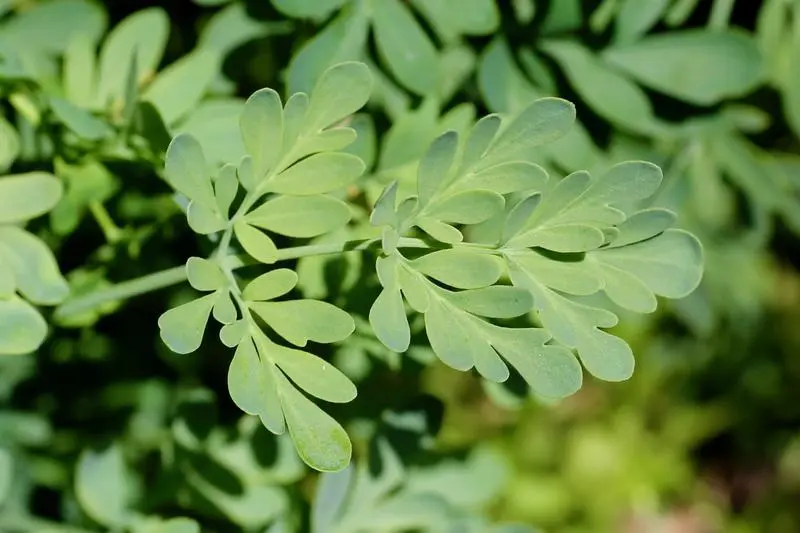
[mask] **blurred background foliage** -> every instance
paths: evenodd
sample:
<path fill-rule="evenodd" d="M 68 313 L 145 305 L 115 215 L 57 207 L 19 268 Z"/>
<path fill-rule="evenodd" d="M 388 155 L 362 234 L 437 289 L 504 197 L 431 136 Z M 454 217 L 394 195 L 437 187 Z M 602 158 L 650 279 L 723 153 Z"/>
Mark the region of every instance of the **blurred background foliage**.
<path fill-rule="evenodd" d="M 365 60 L 378 80 L 367 110 L 351 120 L 361 136 L 355 149 L 371 168 L 359 189 L 372 202 L 388 181 L 413 175 L 415 161 L 436 134 L 489 112 L 512 113 L 540 96 L 559 96 L 577 103 L 579 124 L 568 137 L 541 151 L 541 164 L 558 176 L 583 167 L 592 171 L 625 159 L 649 159 L 665 168 L 665 185 L 655 203 L 678 211 L 681 225 L 701 237 L 706 250 L 706 277 L 696 293 L 642 318 L 621 313 L 619 332 L 633 345 L 638 367 L 630 382 L 608 385 L 588 379 L 580 393 L 554 406 L 531 399 L 514 380 L 501 388 L 444 367 L 421 348 L 399 358 L 380 347 L 363 322 L 359 335 L 332 354 L 333 361 L 359 384 L 359 398 L 333 412 L 346 423 L 356 448 L 356 471 L 322 478 L 307 471 L 284 438 L 275 439 L 251 418 L 242 418 L 225 391 L 229 355 L 212 342 L 187 359 L 171 353 L 159 342 L 155 317 L 184 294 L 165 290 L 68 318 L 45 311 L 58 325 L 37 354 L 0 359 L 0 531 L 271 531 L 490 531 L 489 523 L 515 522 L 550 532 L 791 533 L 800 531 L 800 148 L 800 3 L 795 0 L 196 0 L 169 1 L 7 0 L 0 2 L 1 160 L 8 174 L 38 169 L 53 171 L 67 185 L 63 202 L 31 227 L 53 250 L 75 294 L 173 266 L 209 247 L 189 231 L 159 174 L 169 136 L 191 131 L 216 162 L 235 160 L 241 153 L 236 114 L 250 92 L 267 85 L 286 95 L 310 88 L 321 71 L 340 60 Z M 348 253 L 339 259 L 306 258 L 298 264 L 303 292 L 364 312 L 376 284 L 362 279 L 360 256 Z M 137 81 L 144 101 L 129 118 L 124 98 L 131 48 L 141 45 Z M 81 70 L 101 44 L 97 69 Z M 350 504 L 330 504 L 349 490 Z M 510 524 L 491 531 L 518 532 Z"/>

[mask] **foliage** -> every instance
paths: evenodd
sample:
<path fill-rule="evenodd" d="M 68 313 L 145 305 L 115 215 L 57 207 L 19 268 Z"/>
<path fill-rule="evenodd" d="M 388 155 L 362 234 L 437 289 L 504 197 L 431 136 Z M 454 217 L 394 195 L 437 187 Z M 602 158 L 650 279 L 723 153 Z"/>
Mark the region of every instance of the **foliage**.
<path fill-rule="evenodd" d="M 795 288 L 797 277 L 775 266 L 786 258 L 771 246 L 776 234 L 794 243 L 800 224 L 797 137 L 800 133 L 800 89 L 791 73 L 800 53 L 800 5 L 790 0 L 769 0 L 757 9 L 731 0 L 697 0 L 495 1 L 351 0 L 204 0 L 134 9 L 84 0 L 43 0 L 0 5 L 0 136 L 0 296 L 0 529 L 12 531 L 174 533 L 207 531 L 328 532 L 506 532 L 607 530 L 681 503 L 672 495 L 683 492 L 705 502 L 692 459 L 705 442 L 736 427 L 736 408 L 690 395 L 670 402 L 668 416 L 657 410 L 659 386 L 680 389 L 680 379 L 703 381 L 723 344 L 758 345 L 759 326 L 773 315 L 797 313 L 798 292 L 774 290 L 778 282 Z M 788 431 L 770 445 L 783 451 L 788 481 L 797 455 Z M 790 356 L 761 372 L 796 377 Z M 775 531 L 790 531 L 798 517 L 780 512 Z M 483 407 L 475 411 L 456 394 L 465 386 Z M 594 395 L 615 398 L 596 408 L 581 407 Z M 754 27 L 735 26 L 749 10 L 758 16 Z M 748 518 L 717 520 L 749 532 Z M 766 378 L 756 389 L 793 390 Z M 505 417 L 518 422 L 510 427 L 490 427 Z M 742 357 L 737 368 L 757 368 L 751 358 Z"/>

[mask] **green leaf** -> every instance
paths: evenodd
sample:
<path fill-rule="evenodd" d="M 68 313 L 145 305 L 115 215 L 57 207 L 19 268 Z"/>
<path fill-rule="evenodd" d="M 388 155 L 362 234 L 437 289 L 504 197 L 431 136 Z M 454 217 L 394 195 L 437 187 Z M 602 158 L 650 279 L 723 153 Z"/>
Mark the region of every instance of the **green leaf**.
<path fill-rule="evenodd" d="M 50 213 L 51 228 L 57 235 L 67 235 L 73 231 L 94 202 L 101 204 L 109 199 L 118 190 L 118 182 L 105 166 L 96 160 L 90 158 L 86 158 L 76 165 L 66 163 L 58 159 L 54 161 L 55 172 L 64 183 L 66 190 L 65 195 Z"/>
<path fill-rule="evenodd" d="M 542 48 L 555 58 L 563 69 L 571 84 L 591 108 L 602 117 L 623 128 L 638 133 L 651 134 L 656 126 L 656 121 L 650 101 L 644 92 L 634 83 L 604 64 L 581 45 L 571 41 L 547 41 Z"/>
<path fill-rule="evenodd" d="M 206 235 L 224 230 L 226 227 L 226 219 L 218 212 L 216 203 L 209 207 L 198 203 L 193 200 L 189 204 L 186 210 L 186 214 L 189 227 L 198 234 Z"/>
<path fill-rule="evenodd" d="M 578 391 L 582 385 L 583 374 L 581 366 L 574 354 L 565 347 L 545 344 L 550 337 L 545 330 L 532 328 L 504 328 L 486 323 L 483 331 L 499 354 L 517 370 L 533 392 L 545 398 L 558 399 L 567 397 Z"/>
<path fill-rule="evenodd" d="M 9 226 L 0 228 L 0 259 L 14 271 L 15 284 L 18 291 L 30 301 L 37 304 L 54 305 L 63 301 L 68 294 L 69 290 L 68 284 L 61 274 L 55 258 L 49 248 L 36 236 L 20 228 Z"/>
<path fill-rule="evenodd" d="M 213 291 L 227 286 L 228 282 L 224 274 L 217 263 L 209 260 L 198 257 L 190 257 L 187 261 L 186 265 L 187 277 L 189 284 L 195 289 L 199 291 Z"/>
<path fill-rule="evenodd" d="M 252 155 L 257 184 L 261 181 L 268 171 L 274 167 L 283 151 L 283 110 L 280 96 L 272 89 L 265 88 L 257 91 L 248 98 L 242 111 L 239 123 L 242 138 L 248 154 Z"/>
<path fill-rule="evenodd" d="M 120 526 L 127 520 L 130 497 L 127 474 L 121 450 L 116 444 L 102 451 L 84 450 L 78 461 L 75 476 L 75 495 L 83 510 L 94 520 L 107 526 Z"/>
<path fill-rule="evenodd" d="M 273 6 L 287 16 L 298 18 L 309 18 L 319 20 L 326 18 L 330 13 L 344 5 L 349 0 L 272 0 Z"/>
<path fill-rule="evenodd" d="M 670 32 L 646 37 L 629 46 L 615 46 L 603 51 L 603 59 L 648 87 L 697 105 L 713 105 L 721 100 L 745 95 L 754 89 L 762 80 L 764 72 L 763 62 L 756 43 L 750 35 L 740 31 L 708 31 L 700 29 L 693 29 Z"/>
<path fill-rule="evenodd" d="M 453 245 L 462 241 L 463 237 L 462 233 L 454 227 L 441 221 L 430 218 L 419 217 L 415 222 L 418 227 L 433 238 L 443 243 Z"/>
<path fill-rule="evenodd" d="M 201 146 L 191 135 L 181 134 L 172 139 L 166 154 L 165 171 L 165 177 L 167 181 L 176 191 L 180 192 L 190 199 L 207 208 L 213 208 L 216 204 L 208 167 Z"/>
<path fill-rule="evenodd" d="M 16 160 L 20 153 L 20 138 L 15 128 L 4 118 L 0 117 L 0 172 L 5 173 L 15 160 Z"/>
<path fill-rule="evenodd" d="M 565 135 L 572 126 L 575 120 L 575 106 L 566 100 L 555 98 L 542 98 L 535 101 L 517 115 L 509 125 L 501 132 L 480 163 L 478 168 L 483 169 L 510 161 L 526 160 L 529 152 L 535 147 L 555 141 Z"/>
<path fill-rule="evenodd" d="M 502 285 L 498 285 L 475 289 L 444 293 L 446 299 L 460 308 L 472 314 L 490 318 L 512 318 L 525 314 L 533 308 L 533 304 L 530 294 L 523 290 L 514 287 Z"/>
<path fill-rule="evenodd" d="M 202 99 L 220 68 L 220 56 L 215 50 L 201 49 L 184 56 L 170 65 L 162 71 L 158 75 L 142 94 L 142 99 L 151 102 L 156 108 L 166 124 L 172 124 L 189 113 Z"/>
<path fill-rule="evenodd" d="M 44 319 L 33 306 L 15 296 L 9 298 L 0 299 L 0 355 L 23 355 L 36 351 L 44 341 L 47 334 L 47 324 Z"/>
<path fill-rule="evenodd" d="M 529 270 L 524 263 L 511 260 L 509 264 L 509 272 L 514 285 L 529 290 L 533 296 L 538 316 L 546 330 L 552 333 L 553 337 L 567 346 L 576 348 L 583 364 L 590 373 L 596 377 L 608 381 L 622 381 L 627 379 L 633 374 L 634 360 L 630 347 L 622 340 L 599 329 L 612 327 L 618 323 L 617 316 L 608 311 L 580 304 L 548 288 L 538 280 L 536 272 Z"/>
<path fill-rule="evenodd" d="M 282 268 L 267 272 L 259 276 L 246 285 L 242 294 L 243 298 L 248 301 L 265 301 L 274 299 L 288 293 L 297 285 L 298 277 L 294 270 Z"/>
<path fill-rule="evenodd" d="M 277 248 L 271 238 L 263 232 L 244 222 L 237 222 L 234 226 L 234 233 L 239 243 L 246 252 L 252 257 L 262 263 L 267 264 L 273 264 L 277 259 Z"/>
<path fill-rule="evenodd" d="M 436 137 L 439 111 L 438 105 L 434 99 L 427 99 L 416 109 L 407 111 L 398 117 L 389 130 L 383 136 L 378 164 L 379 169 L 388 169 L 414 162 L 426 152 L 430 143 Z"/>
<path fill-rule="evenodd" d="M 334 65 L 323 72 L 315 85 L 310 97 L 310 101 L 303 129 L 308 132 L 315 133 L 338 122 L 344 118 L 353 114 L 364 106 L 369 98 L 372 86 L 372 77 L 367 66 L 359 62 L 350 61 Z"/>
<path fill-rule="evenodd" d="M 355 327 L 353 320 L 348 313 L 326 302 L 314 300 L 292 300 L 276 302 L 255 302 L 249 303 L 251 310 L 257 314 L 279 335 L 296 346 L 304 347 L 309 340 L 320 343 L 331 343 L 340 341 L 346 338 L 354 331 Z"/>
<path fill-rule="evenodd" d="M 89 108 L 93 107 L 95 97 L 96 67 L 96 44 L 87 35 L 77 34 L 70 41 L 64 55 L 63 78 L 65 98 L 72 103 L 83 108 Z"/>
<path fill-rule="evenodd" d="M 664 14 L 670 2 L 669 0 L 651 0 L 644 2 L 640 0 L 623 0 L 616 16 L 615 25 L 615 41 L 620 44 L 632 44 L 654 26 Z"/>
<path fill-rule="evenodd" d="M 293 382 L 307 393 L 325 401 L 337 403 L 346 403 L 351 401 L 355 398 L 357 393 L 355 385 L 340 371 L 329 363 L 318 357 L 304 351 L 284 347 L 276 345 L 270 345 L 268 352 L 270 358 Z"/>
<path fill-rule="evenodd" d="M 311 512 L 311 533 L 323 533 L 334 529 L 336 521 L 342 512 L 346 504 L 349 488 L 354 477 L 354 470 L 351 466 L 338 472 L 320 475 L 316 489 Z"/>
<path fill-rule="evenodd" d="M 173 352 L 180 354 L 186 354 L 194 352 L 200 347 L 208 320 L 216 299 L 216 295 L 212 293 L 170 309 L 162 314 L 158 320 L 161 339 Z"/>
<path fill-rule="evenodd" d="M 339 189 L 355 181 L 365 170 L 364 163 L 357 157 L 349 154 L 337 152 L 332 152 L 316 154 L 302 160 L 268 181 L 267 189 L 271 192 L 289 195 L 303 196 L 321 194 Z"/>
<path fill-rule="evenodd" d="M 0 299 L 6 299 L 14 295 L 16 288 L 16 282 L 14 270 L 9 262 L 8 262 L 0 251 Z"/>
<path fill-rule="evenodd" d="M 504 206 L 504 198 L 499 194 L 491 191 L 481 190 L 468 190 L 447 196 L 443 196 L 440 200 L 430 203 L 423 212 L 426 216 L 445 222 L 465 224 L 475 224 L 487 220 L 502 210 Z"/>
<path fill-rule="evenodd" d="M 232 348 L 237 346 L 244 338 L 248 330 L 248 321 L 241 319 L 228 324 L 223 325 L 219 334 L 221 342 L 228 347 Z"/>
<path fill-rule="evenodd" d="M 61 198 L 63 193 L 63 187 L 60 181 L 54 176 L 48 173 L 35 171 L 26 173 L 0 177 L 0 224 L 23 222 L 37 217 L 51 210 Z"/>
<path fill-rule="evenodd" d="M 237 2 L 231 2 L 227 6 L 213 14 L 202 28 L 198 41 L 198 47 L 215 49 L 221 56 L 226 56 L 242 45 L 271 32 L 269 26 L 249 16 L 246 6 Z"/>
<path fill-rule="evenodd" d="M 278 374 L 278 389 L 288 428 L 301 459 L 312 468 L 324 472 L 340 471 L 349 464 L 352 453 L 352 445 L 346 432 L 337 422 L 309 400 L 287 381 L 282 375 Z"/>
<path fill-rule="evenodd" d="M 229 368 L 227 380 L 230 395 L 235 404 L 243 411 L 252 415 L 259 416 L 265 427 L 275 434 L 281 434 L 285 432 L 285 421 L 278 394 L 276 378 L 277 370 L 273 364 L 264 358 L 260 358 L 252 339 L 248 336 L 239 343 Z"/>
<path fill-rule="evenodd" d="M 543 91 L 533 85 L 517 65 L 517 61 L 506 40 L 503 36 L 497 36 L 484 50 L 478 64 L 477 75 L 477 81 L 481 94 L 489 109 L 495 112 L 515 112 L 530 104 L 530 102 L 544 96 Z"/>
<path fill-rule="evenodd" d="M 226 287 L 226 288 L 216 290 L 216 299 L 212 311 L 212 315 L 216 320 L 222 324 L 230 324 L 235 322 L 238 318 L 237 308 L 231 296 L 231 289 Z"/>
<path fill-rule="evenodd" d="M 499 382 L 505 381 L 509 377 L 508 369 L 499 356 L 483 337 L 470 316 L 458 310 L 441 299 L 434 299 L 425 314 L 425 328 L 430 345 L 442 362 L 455 369 L 463 371 L 469 370 L 474 366 L 482 376 L 492 381 Z"/>
<path fill-rule="evenodd" d="M 169 19 L 166 12 L 157 6 L 136 11 L 121 21 L 109 34 L 100 52 L 98 82 L 96 99 L 99 106 L 105 108 L 114 101 L 124 98 L 126 81 L 135 57 L 135 62 L 137 69 L 137 81 L 150 76 L 157 68 L 162 59 L 169 35 Z"/>
<path fill-rule="evenodd" d="M 613 203 L 630 204 L 653 195 L 660 185 L 662 178 L 661 169 L 654 164 L 642 161 L 631 161 L 613 166 L 596 180 L 583 171 L 573 173 L 563 179 L 547 192 L 525 224 L 518 226 L 519 232 L 506 242 L 509 248 L 525 248 L 537 246 L 558 252 L 580 252 L 598 248 L 607 242 L 605 230 L 617 231 L 610 226 L 625 221 L 625 213 L 609 204 Z"/>
<path fill-rule="evenodd" d="M 325 196 L 307 196 L 303 197 L 279 196 L 269 200 L 245 216 L 245 220 L 250 224 L 275 233 L 291 237 L 302 238 L 313 237 L 327 233 L 343 226 L 350 220 L 351 212 L 347 204 L 337 199 Z"/>
<path fill-rule="evenodd" d="M 403 302 L 399 288 L 384 288 L 373 303 L 369 313 L 369 322 L 377 338 L 388 348 L 399 353 L 405 352 L 408 348 L 410 343 L 410 329 Z"/>
<path fill-rule="evenodd" d="M 677 216 L 671 211 L 665 209 L 655 208 L 639 211 L 628 217 L 626 221 L 618 226 L 619 233 L 612 243 L 612 247 L 618 247 L 638 242 L 652 237 L 663 232 L 674 225 Z"/>
<path fill-rule="evenodd" d="M 113 134 L 114 130 L 107 123 L 91 114 L 91 113 L 73 104 L 66 100 L 58 98 L 51 98 L 50 103 L 51 109 L 58 120 L 80 137 L 90 141 L 98 141 Z"/>
<path fill-rule="evenodd" d="M 200 526 L 198 523 L 191 519 L 182 517 L 172 518 L 164 521 L 155 528 L 147 529 L 145 533 L 201 533 Z"/>
<path fill-rule="evenodd" d="M 407 88 L 416 94 L 424 95 L 432 92 L 436 89 L 438 60 L 436 49 L 430 39 L 417 22 L 409 9 L 398 0 L 383 0 L 373 6 L 373 28 L 378 53 L 392 74 Z"/>
<path fill-rule="evenodd" d="M 331 66 L 341 62 L 360 59 L 367 41 L 369 22 L 367 11 L 362 3 L 351 2 L 344 7 L 339 15 L 321 31 L 304 43 L 290 61 L 287 71 L 287 89 L 290 94 L 311 91 L 324 71 Z"/>
<path fill-rule="evenodd" d="M 14 49 L 27 51 L 35 54 L 41 52 L 52 54 L 60 54 L 64 52 L 72 38 L 77 35 L 86 35 L 92 42 L 97 42 L 106 29 L 107 15 L 101 5 L 85 0 L 53 0 L 20 12 L 4 22 L 0 42 Z"/>
<path fill-rule="evenodd" d="M 523 192 L 540 191 L 544 189 L 549 179 L 547 172 L 540 166 L 532 163 L 521 161 L 515 161 L 496 165 L 477 172 L 472 172 L 455 182 L 449 189 L 454 192 L 479 189 L 491 191 L 501 194 L 507 194 L 515 192 Z"/>
<path fill-rule="evenodd" d="M 800 82 L 795 74 L 800 66 L 800 38 L 796 29 L 799 25 L 798 20 L 800 20 L 800 8 L 795 4 L 793 7 L 793 29 L 788 30 L 788 34 L 787 39 L 789 48 L 785 56 L 785 66 L 781 76 L 782 82 L 783 110 L 789 125 L 792 129 L 796 136 L 800 136 Z"/>
<path fill-rule="evenodd" d="M 237 195 L 239 183 L 236 173 L 236 167 L 231 164 L 226 164 L 221 169 L 214 183 L 215 198 L 220 215 L 229 221 L 229 216 L 230 209 Z"/>
<path fill-rule="evenodd" d="M 452 287 L 463 289 L 470 289 L 489 286 L 497 282 L 502 273 L 502 264 L 498 258 L 487 254 L 460 248 L 455 248 L 431 252 L 411 262 L 412 267 L 422 273 Z"/>
<path fill-rule="evenodd" d="M 593 259 L 627 272 L 633 275 L 655 294 L 674 299 L 683 298 L 696 289 L 702 278 L 703 251 L 700 242 L 689 233 L 681 230 L 670 229 L 653 238 L 618 247 L 612 246 L 592 254 Z"/>
<path fill-rule="evenodd" d="M 14 476 L 14 464 L 13 457 L 9 451 L 4 448 L 0 448 L 0 505 L 4 503 L 10 494 L 13 486 Z"/>
<path fill-rule="evenodd" d="M 460 34 L 473 35 L 486 35 L 495 31 L 499 25 L 500 19 L 499 9 L 493 0 L 464 0 L 460 2 L 457 9 L 446 2 L 419 0 L 412 0 L 412 4 L 433 23 L 438 32 L 442 34 L 445 40 L 452 40 Z"/>
<path fill-rule="evenodd" d="M 419 202 L 424 206 L 436 195 L 448 176 L 450 169 L 453 164 L 458 146 L 458 134 L 453 131 L 448 131 L 433 141 L 431 145 L 420 161 L 417 172 L 417 186 Z"/>
<path fill-rule="evenodd" d="M 195 138 L 200 144 L 209 163 L 217 165 L 233 161 L 239 161 L 246 152 L 241 136 L 238 119 L 244 106 L 244 100 L 236 98 L 216 98 L 202 101 L 178 124 L 173 128 L 174 134 L 188 134 Z"/>

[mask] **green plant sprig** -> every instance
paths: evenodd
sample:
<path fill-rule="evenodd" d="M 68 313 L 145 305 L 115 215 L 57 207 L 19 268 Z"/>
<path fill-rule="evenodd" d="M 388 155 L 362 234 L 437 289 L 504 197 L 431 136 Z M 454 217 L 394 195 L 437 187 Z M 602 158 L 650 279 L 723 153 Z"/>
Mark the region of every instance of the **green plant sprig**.
<path fill-rule="evenodd" d="M 81 312 L 113 299 L 186 281 L 202 295 L 165 312 L 158 320 L 162 339 L 172 351 L 184 354 L 199 349 L 210 316 L 222 324 L 220 340 L 234 350 L 227 383 L 233 402 L 275 434 L 289 432 L 303 461 L 321 471 L 339 471 L 349 463 L 353 449 L 345 429 L 306 396 L 334 403 L 351 402 L 357 387 L 333 365 L 304 350 L 308 342 L 337 343 L 352 335 L 356 325 L 349 313 L 323 300 L 279 300 L 297 286 L 298 276 L 292 269 L 274 267 L 281 260 L 358 250 L 377 250 L 376 273 L 382 289 L 369 311 L 369 323 L 380 342 L 394 352 L 407 352 L 412 341 L 408 310 L 422 314 L 431 348 L 444 363 L 463 372 L 474 367 L 487 380 L 501 384 L 510 377 L 509 363 L 525 380 L 533 393 L 554 400 L 576 392 L 582 384 L 582 365 L 597 378 L 616 382 L 630 377 L 634 367 L 632 350 L 624 341 L 604 330 L 617 324 L 616 307 L 643 313 L 655 311 L 657 295 L 680 299 L 697 287 L 702 273 L 702 249 L 689 233 L 671 229 L 676 216 L 665 209 L 643 209 L 638 206 L 661 187 L 662 171 L 652 163 L 633 161 L 613 166 L 597 178 L 582 170 L 556 181 L 535 161 L 537 148 L 565 136 L 575 120 L 575 106 L 559 98 L 539 98 L 508 122 L 495 114 L 480 119 L 464 137 L 450 130 L 436 138 L 418 163 L 415 190 L 408 192 L 393 181 L 376 201 L 369 220 L 381 236 L 279 249 L 268 233 L 294 238 L 316 237 L 344 227 L 351 219 L 350 207 L 335 195 L 365 172 L 360 157 L 341 151 L 356 139 L 355 131 L 339 124 L 368 101 L 371 74 L 364 64 L 348 61 L 325 70 L 310 97 L 297 92 L 283 104 L 275 91 L 261 88 L 246 101 L 239 125 L 247 156 L 212 173 L 198 141 L 186 134 L 175 136 L 166 153 L 165 178 L 185 200 L 188 224 L 197 234 L 218 234 L 218 245 L 209 258 L 191 257 L 184 268 L 170 269 L 66 302 L 56 315 Z M 242 286 L 234 271 L 255 262 L 273 267 Z M 512 328 L 501 321 L 526 316 L 532 325 Z M 238 256 L 233 243 L 247 254 Z"/>

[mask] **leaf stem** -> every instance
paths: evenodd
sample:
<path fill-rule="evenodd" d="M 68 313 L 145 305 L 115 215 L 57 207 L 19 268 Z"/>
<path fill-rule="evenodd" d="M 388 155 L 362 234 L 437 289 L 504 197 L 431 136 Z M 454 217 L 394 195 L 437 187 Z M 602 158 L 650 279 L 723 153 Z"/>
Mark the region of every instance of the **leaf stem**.
<path fill-rule="evenodd" d="M 126 299 L 172 286 L 185 281 L 187 277 L 185 265 L 181 265 L 138 278 L 118 283 L 90 293 L 69 298 L 55 309 L 55 318 L 61 319 L 91 311 L 110 302 Z M 380 238 L 308 245 L 282 249 L 278 251 L 278 262 L 312 256 L 336 254 L 352 251 L 363 251 L 380 244 Z M 224 260 L 231 270 L 255 263 L 247 256 L 228 255 Z M 432 246 L 423 240 L 415 238 L 401 238 L 398 247 L 407 248 L 429 248 Z"/>
<path fill-rule="evenodd" d="M 114 222 L 102 203 L 94 201 L 89 204 L 89 208 L 105 237 L 107 242 L 111 244 L 117 243 L 122 237 L 122 231 Z"/>

